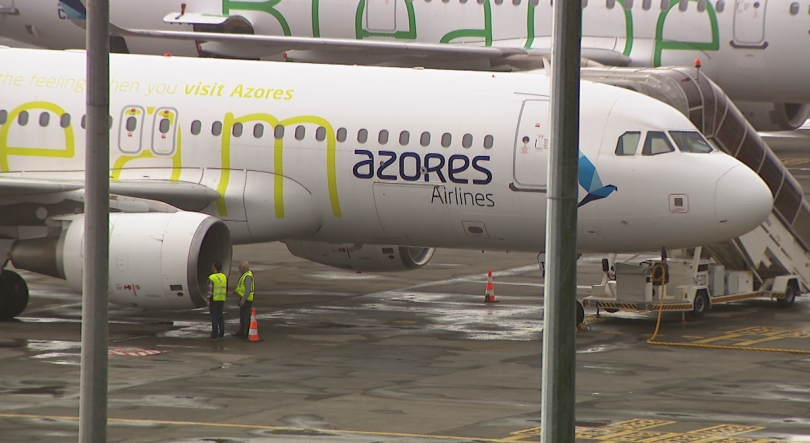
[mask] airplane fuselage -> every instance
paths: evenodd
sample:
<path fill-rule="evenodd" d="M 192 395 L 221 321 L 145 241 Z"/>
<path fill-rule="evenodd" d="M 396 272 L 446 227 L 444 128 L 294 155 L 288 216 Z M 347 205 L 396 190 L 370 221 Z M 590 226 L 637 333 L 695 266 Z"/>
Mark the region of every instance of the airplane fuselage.
<path fill-rule="evenodd" d="M 200 210 L 226 221 L 236 243 L 297 239 L 318 241 L 531 251 L 543 250 L 548 156 L 548 78 L 536 75 L 333 66 L 144 56 L 113 56 L 111 82 L 111 179 L 115 182 L 159 181 L 201 184 L 219 193 L 220 198 Z M 582 82 L 579 245 L 581 251 L 626 251 L 698 245 L 740 235 L 758 225 L 769 214 L 771 194 L 757 175 L 731 157 L 717 152 L 686 152 L 677 140 L 685 134 L 702 139 L 688 120 L 671 107 L 624 89 Z M 84 54 L 67 52 L 0 49 L 0 97 L 0 172 L 5 177 L 75 180 L 84 176 Z M 617 143 L 625 145 L 623 154 L 617 156 Z"/>

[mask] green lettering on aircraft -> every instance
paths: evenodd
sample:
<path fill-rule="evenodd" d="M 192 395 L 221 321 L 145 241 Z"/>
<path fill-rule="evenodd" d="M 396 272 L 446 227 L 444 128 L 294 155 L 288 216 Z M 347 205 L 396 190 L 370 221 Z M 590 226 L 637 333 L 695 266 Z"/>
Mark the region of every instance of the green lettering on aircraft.
<path fill-rule="evenodd" d="M 277 10 L 275 8 L 282 0 L 268 0 L 256 2 L 229 0 L 223 0 L 222 7 L 224 15 L 229 15 L 232 10 L 247 10 L 264 12 L 274 17 L 280 25 L 285 36 L 291 36 L 290 26 L 284 16 Z"/>
<path fill-rule="evenodd" d="M 669 8 L 661 12 L 657 21 L 654 46 L 653 62 L 653 66 L 657 67 L 661 66 L 661 58 L 663 50 L 686 50 L 715 51 L 719 50 L 720 43 L 718 22 L 716 12 L 710 2 L 706 2 L 706 11 L 710 26 L 712 38 L 710 42 L 688 42 L 665 40 L 663 38 L 663 30 L 665 21 L 670 11 L 680 4 L 673 1 Z M 686 0 L 696 2 L 700 0 Z"/>
<path fill-rule="evenodd" d="M 484 18 L 484 29 L 462 29 L 449 32 L 440 39 L 440 43 L 447 43 L 460 38 L 471 37 L 475 38 L 476 37 L 483 38 L 486 46 L 491 46 L 493 41 L 492 22 L 492 14 L 490 0 L 485 0 L 483 4 Z"/>
<path fill-rule="evenodd" d="M 12 125 L 7 123 L 0 126 L 0 171 L 7 172 L 10 170 L 8 160 L 10 156 L 27 157 L 66 158 L 73 158 L 75 155 L 75 146 L 74 133 L 72 124 L 68 124 L 63 130 L 65 141 L 65 149 L 40 148 L 16 147 L 8 145 L 9 131 Z M 59 117 L 63 116 L 66 112 L 63 108 L 53 103 L 38 101 L 33 102 L 24 103 L 10 111 L 7 116 L 7 122 L 12 122 L 18 118 L 21 113 L 37 109 L 49 111 Z"/>

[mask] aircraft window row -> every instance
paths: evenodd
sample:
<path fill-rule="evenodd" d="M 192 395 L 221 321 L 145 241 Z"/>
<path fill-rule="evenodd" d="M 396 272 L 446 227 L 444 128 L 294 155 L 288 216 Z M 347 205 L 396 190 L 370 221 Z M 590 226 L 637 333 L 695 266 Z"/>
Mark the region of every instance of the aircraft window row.
<path fill-rule="evenodd" d="M 676 1 L 678 4 L 678 10 L 684 12 L 688 10 L 690 0 L 661 0 L 660 3 L 660 9 L 663 11 L 669 10 L 672 4 L 672 1 Z M 697 0 L 697 12 L 705 12 L 707 5 L 707 0 Z M 641 4 L 642 10 L 649 11 L 652 7 L 652 0 L 642 0 Z M 718 12 L 723 12 L 725 5 L 725 0 L 720 0 L 716 2 L 715 9 Z M 634 7 L 634 0 L 624 0 L 623 9 L 630 10 Z M 606 0 L 606 9 L 614 9 L 616 5 L 617 0 Z M 583 8 L 587 7 L 588 0 L 582 0 L 582 6 Z"/>
<path fill-rule="evenodd" d="M 397 137 L 398 143 L 403 146 L 411 144 L 411 135 L 409 131 L 401 131 Z M 298 124 L 293 131 L 294 138 L 299 141 L 304 140 L 306 136 L 306 127 Z M 390 132 L 384 129 L 379 131 L 376 138 L 378 143 L 383 145 L 390 142 Z M 461 143 L 462 147 L 469 149 L 474 145 L 475 139 L 472 134 L 467 133 L 462 136 Z M 253 138 L 263 138 L 265 129 L 263 123 L 255 123 L 252 129 Z M 366 128 L 358 130 L 356 140 L 360 144 L 367 143 L 370 134 Z M 425 131 L 419 135 L 419 144 L 424 147 L 429 146 L 432 138 L 430 132 Z M 315 131 L 315 139 L 320 142 L 325 141 L 327 134 L 327 129 L 320 125 Z M 346 142 L 348 135 L 348 129 L 340 127 L 336 132 L 336 140 L 341 143 Z M 223 130 L 223 124 L 219 121 L 214 121 L 211 127 L 211 135 L 220 136 Z M 192 135 L 199 135 L 202 130 L 202 122 L 195 119 L 191 124 L 190 130 Z M 241 137 L 244 132 L 244 125 L 240 123 L 234 123 L 231 130 L 234 137 Z M 448 133 L 443 133 L 440 139 L 441 146 L 447 148 L 452 145 L 452 135 Z M 285 126 L 276 125 L 273 131 L 273 138 L 278 139 L 283 139 L 285 134 Z M 486 135 L 483 139 L 482 144 L 485 149 L 491 149 L 494 145 L 494 136 Z M 165 134 L 170 128 L 170 122 L 167 118 L 160 121 L 159 130 Z M 131 132 L 136 128 L 130 126 L 127 121 L 127 130 Z"/>
<path fill-rule="evenodd" d="M 794 2 L 790 4 L 790 8 L 789 11 L 791 15 L 796 15 L 799 13 L 800 9 L 800 5 L 798 2 Z M 808 14 L 810 14 L 810 8 L 808 8 Z"/>
<path fill-rule="evenodd" d="M 681 152 L 694 153 L 709 153 L 714 151 L 702 135 L 695 131 L 669 131 L 669 134 Z M 665 132 L 651 131 L 647 133 L 641 153 L 644 156 L 649 156 L 663 154 L 675 151 L 675 149 L 667 136 Z M 638 148 L 641 137 L 641 132 L 635 131 L 628 131 L 620 136 L 616 145 L 615 154 L 619 156 L 634 156 Z"/>
<path fill-rule="evenodd" d="M 49 127 L 51 120 L 51 113 L 46 111 L 40 113 L 38 119 L 39 126 L 44 127 Z M 25 126 L 29 123 L 30 117 L 29 111 L 21 111 L 17 116 L 17 123 L 21 126 Z M 61 115 L 59 118 L 59 126 L 64 129 L 70 126 L 71 119 L 71 115 L 66 113 Z M 8 122 L 8 110 L 0 110 L 0 126 Z"/>
<path fill-rule="evenodd" d="M 533 7 L 539 6 L 540 0 L 529 0 L 529 4 Z M 519 6 L 522 2 L 522 0 L 511 0 L 512 5 Z M 500 5 L 504 4 L 504 0 L 492 0 L 495 5 Z M 487 2 L 485 0 L 475 0 L 477 4 L 482 5 Z M 462 4 L 466 4 L 469 0 L 457 0 Z M 444 3 L 448 3 L 452 0 L 440 0 Z M 426 3 L 429 3 L 433 0 L 425 0 Z M 406 0 L 412 2 L 415 0 Z M 588 0 L 583 0 L 584 3 Z"/>

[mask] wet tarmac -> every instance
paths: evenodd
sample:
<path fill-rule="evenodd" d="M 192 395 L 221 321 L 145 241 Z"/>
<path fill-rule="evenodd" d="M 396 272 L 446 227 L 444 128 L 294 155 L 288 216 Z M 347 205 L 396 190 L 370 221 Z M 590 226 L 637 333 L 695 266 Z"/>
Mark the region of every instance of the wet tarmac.
<path fill-rule="evenodd" d="M 335 270 L 292 257 L 281 244 L 236 247 L 235 258 L 250 260 L 256 273 L 259 342 L 253 343 L 230 337 L 220 341 L 206 340 L 210 330 L 207 311 L 151 312 L 110 307 L 109 442 L 339 442 L 538 441 L 542 320 L 542 282 L 533 254 L 469 251 L 439 251 L 433 261 L 421 270 L 400 274 L 360 274 Z M 788 310 L 767 299 L 713 307 L 703 319 L 682 321 L 680 314 L 666 313 L 657 340 L 696 345 L 709 343 L 729 349 L 657 346 L 645 343 L 655 328 L 656 315 L 621 312 L 598 317 L 588 310 L 588 329 L 577 332 L 577 442 L 743 442 L 810 441 L 810 324 L 810 297 L 802 297 Z M 32 303 L 19 321 L 0 323 L 0 442 L 77 442 L 81 304 L 58 280 L 26 274 L 32 290 Z M 583 256 L 579 263 L 580 294 L 600 279 L 599 256 Z M 483 303 L 487 269 L 493 270 L 497 303 Z M 230 303 L 226 312 L 228 333 L 238 329 L 237 307 Z M 739 350 L 754 343 L 763 349 L 804 351 L 808 354 Z"/>

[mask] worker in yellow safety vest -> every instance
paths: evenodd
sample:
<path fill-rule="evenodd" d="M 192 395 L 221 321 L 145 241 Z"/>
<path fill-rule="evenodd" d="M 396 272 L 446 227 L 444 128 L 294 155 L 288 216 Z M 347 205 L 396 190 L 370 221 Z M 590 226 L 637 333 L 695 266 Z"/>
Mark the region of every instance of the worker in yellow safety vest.
<path fill-rule="evenodd" d="M 227 276 L 221 272 L 222 266 L 219 262 L 213 262 L 211 268 L 212 273 L 209 276 L 207 301 L 211 318 L 212 330 L 209 339 L 222 339 L 224 336 L 224 303 L 226 299 L 227 291 Z"/>
<path fill-rule="evenodd" d="M 243 260 L 239 266 L 241 276 L 233 293 L 239 297 L 240 315 L 240 327 L 238 332 L 231 334 L 239 338 L 248 338 L 251 311 L 255 290 L 253 273 L 249 269 L 249 262 Z"/>

